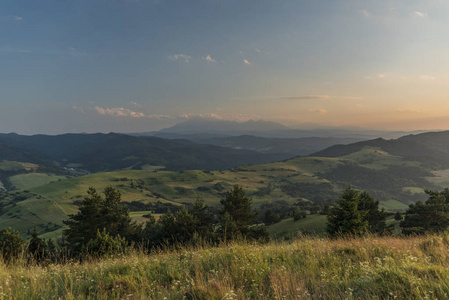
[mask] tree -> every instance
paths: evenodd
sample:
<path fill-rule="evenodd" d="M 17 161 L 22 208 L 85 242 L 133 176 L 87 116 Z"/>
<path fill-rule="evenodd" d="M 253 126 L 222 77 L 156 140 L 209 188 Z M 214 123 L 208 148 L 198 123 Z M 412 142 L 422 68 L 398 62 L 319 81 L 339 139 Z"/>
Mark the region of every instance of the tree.
<path fill-rule="evenodd" d="M 447 188 L 440 192 L 427 190 L 425 191 L 429 196 L 428 200 L 424 203 L 420 201 L 410 205 L 408 210 L 406 212 L 404 220 L 400 224 L 401 227 L 404 234 L 423 234 L 427 232 L 442 232 L 448 229 L 449 225 L 449 189 Z"/>
<path fill-rule="evenodd" d="M 4 260 L 6 262 L 10 262 L 12 259 L 17 258 L 23 249 L 25 242 L 20 236 L 19 232 L 9 227 L 0 231 L 0 255 Z"/>
<path fill-rule="evenodd" d="M 398 221 L 402 220 L 403 218 L 403 217 L 399 211 L 397 212 L 396 213 L 394 217 L 395 220 Z"/>
<path fill-rule="evenodd" d="M 386 228 L 385 223 L 385 213 L 379 210 L 379 202 L 372 197 L 365 191 L 359 192 L 352 188 L 349 187 L 344 190 L 339 199 L 336 200 L 336 206 L 330 210 L 327 218 L 328 222 L 327 230 L 329 234 L 362 234 L 367 232 L 378 233 L 384 233 Z"/>
<path fill-rule="evenodd" d="M 267 225 L 269 225 L 277 223 L 281 221 L 281 218 L 279 214 L 273 211 L 275 210 L 271 209 L 272 208 L 266 210 L 264 215 L 263 222 Z"/>
<path fill-rule="evenodd" d="M 306 217 L 306 212 L 301 210 L 302 209 L 298 206 L 297 205 L 294 209 L 293 213 L 293 217 L 294 221 L 297 221 L 301 219 Z"/>
<path fill-rule="evenodd" d="M 129 210 L 121 204 L 121 195 L 119 191 L 110 186 L 104 189 L 104 198 L 99 195 L 94 187 L 89 187 L 87 194 L 88 194 L 80 204 L 78 213 L 74 215 L 69 215 L 69 220 L 63 222 L 70 228 L 64 230 L 63 234 L 70 247 L 75 254 L 79 254 L 90 241 L 97 238 L 97 232 L 103 232 L 104 228 L 107 234 L 112 237 L 118 236 L 127 237 L 136 229 L 136 225 L 132 223 L 129 214 Z"/>
<path fill-rule="evenodd" d="M 257 221 L 257 213 L 253 212 L 251 207 L 252 199 L 246 196 L 246 195 L 242 188 L 238 185 L 234 185 L 231 191 L 226 192 L 226 197 L 220 201 L 222 208 L 220 211 L 220 229 L 222 237 L 226 240 L 232 239 L 234 237 L 239 235 L 244 236 L 249 232 L 249 227 Z"/>
<path fill-rule="evenodd" d="M 37 232 L 36 225 L 31 236 L 31 239 L 28 245 L 28 252 L 38 261 L 39 261 L 45 256 L 46 252 L 46 244 L 44 240 L 38 237 L 39 233 Z"/>

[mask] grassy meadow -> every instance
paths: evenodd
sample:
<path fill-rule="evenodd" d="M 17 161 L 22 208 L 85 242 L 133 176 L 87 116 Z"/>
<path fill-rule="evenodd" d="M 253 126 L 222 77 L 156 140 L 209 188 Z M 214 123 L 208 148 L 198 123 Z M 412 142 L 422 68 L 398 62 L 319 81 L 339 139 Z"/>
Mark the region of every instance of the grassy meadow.
<path fill-rule="evenodd" d="M 162 250 L 148 255 L 138 251 L 123 256 L 59 264 L 38 265 L 21 260 L 9 265 L 0 263 L 0 299 L 447 299 L 449 295 L 449 236 L 430 235 L 418 237 L 383 237 L 343 238 L 333 239 L 301 236 L 290 242 L 263 244 L 247 244 L 243 243 L 217 247 L 195 247 L 178 250 Z"/>

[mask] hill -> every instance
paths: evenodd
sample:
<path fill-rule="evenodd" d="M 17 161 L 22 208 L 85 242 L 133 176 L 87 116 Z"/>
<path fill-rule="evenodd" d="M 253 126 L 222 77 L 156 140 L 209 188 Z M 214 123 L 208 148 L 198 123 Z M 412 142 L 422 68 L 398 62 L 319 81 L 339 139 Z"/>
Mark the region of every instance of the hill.
<path fill-rule="evenodd" d="M 288 154 L 292 156 L 307 155 L 329 147 L 333 145 L 342 144 L 348 144 L 357 142 L 361 140 L 357 138 L 310 137 L 304 138 L 268 138 L 249 135 L 240 135 L 242 136 L 222 137 L 204 137 L 186 136 L 185 138 L 201 144 L 210 144 L 223 147 L 227 147 L 235 149 L 241 149 L 257 151 L 263 153 L 269 153 L 273 154 L 282 153 Z"/>
<path fill-rule="evenodd" d="M 170 140 L 154 137 L 138 137 L 121 134 L 109 133 L 111 134 L 68 134 L 52 136 L 44 135 L 25 136 L 14 134 L 0 134 L 0 160 L 30 162 L 50 166 L 58 165 L 68 168 L 82 169 L 91 172 L 110 171 L 124 169 L 145 169 L 149 167 L 157 167 L 169 170 L 211 169 L 226 169 L 242 165 L 264 163 L 287 158 L 290 155 L 282 154 L 264 154 L 253 151 L 232 149 L 210 145 L 201 145 L 185 140 Z"/>
<path fill-rule="evenodd" d="M 449 167 L 449 131 L 443 131 L 441 132 L 431 132 L 404 136 L 400 138 L 391 140 L 387 140 L 380 138 L 368 141 L 363 141 L 348 145 L 335 145 L 313 154 L 314 156 L 329 157 L 338 157 L 350 154 L 361 150 L 366 147 L 377 147 L 393 155 L 398 156 L 411 161 L 419 162 L 424 166 L 428 168 L 439 168 L 441 169 Z"/>
<path fill-rule="evenodd" d="M 449 182 L 449 172 L 444 162 L 444 142 L 437 139 L 445 138 L 447 133 L 411 136 L 401 139 L 388 141 L 380 139 L 343 146 L 335 146 L 323 151 L 321 156 L 297 157 L 286 161 L 214 171 L 202 170 L 169 171 L 152 169 L 142 170 L 127 170 L 99 173 L 73 178 L 55 177 L 38 171 L 39 166 L 9 162 L 3 162 L 5 168 L 28 168 L 31 173 L 12 176 L 9 184 L 20 190 L 0 194 L 0 227 L 12 226 L 27 234 L 36 223 L 39 231 L 47 236 L 57 236 L 62 229 L 62 220 L 67 219 L 67 215 L 76 211 L 76 204 L 85 194 L 89 186 L 95 186 L 99 191 L 110 184 L 121 191 L 125 202 L 135 202 L 132 207 L 159 213 L 170 207 L 174 209 L 180 205 L 192 203 L 199 196 L 212 206 L 216 206 L 223 197 L 225 192 L 235 184 L 241 185 L 248 195 L 252 197 L 256 208 L 265 203 L 281 201 L 298 205 L 306 210 L 322 209 L 326 204 L 332 204 L 342 190 L 349 185 L 367 191 L 381 202 L 381 206 L 391 211 L 405 210 L 410 203 L 427 198 L 423 190 L 428 189 L 436 190 L 447 186 Z M 441 159 L 437 154 L 430 158 L 423 153 L 424 149 L 433 149 L 434 153 L 440 153 Z M 134 216 L 143 222 L 143 212 Z M 417 144 L 418 150 L 407 148 Z M 43 185 L 36 186 L 33 181 L 39 181 Z"/>

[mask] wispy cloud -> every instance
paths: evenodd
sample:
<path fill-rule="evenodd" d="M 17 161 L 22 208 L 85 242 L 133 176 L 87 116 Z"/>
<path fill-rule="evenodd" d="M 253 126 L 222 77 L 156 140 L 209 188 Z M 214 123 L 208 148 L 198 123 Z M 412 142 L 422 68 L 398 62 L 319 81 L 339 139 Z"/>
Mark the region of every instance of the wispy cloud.
<path fill-rule="evenodd" d="M 243 63 L 246 65 L 251 65 L 251 64 L 247 59 L 243 59 Z"/>
<path fill-rule="evenodd" d="M 131 104 L 137 107 L 142 107 L 142 104 L 140 104 L 136 102 L 130 102 Z"/>
<path fill-rule="evenodd" d="M 214 63 L 217 61 L 214 59 L 209 55 L 205 56 L 207 57 L 202 57 L 200 58 L 210 63 Z"/>
<path fill-rule="evenodd" d="M 316 109 L 309 109 L 308 111 L 311 113 L 315 113 L 323 115 L 323 114 L 327 114 L 327 110 L 323 108 L 320 108 Z"/>
<path fill-rule="evenodd" d="M 330 100 L 334 99 L 349 100 L 359 100 L 363 99 L 361 97 L 347 96 L 324 95 L 323 95 L 299 95 L 301 96 L 297 96 L 281 97 L 277 99 L 290 100 Z"/>
<path fill-rule="evenodd" d="M 428 14 L 423 12 L 418 11 L 414 11 L 413 13 L 412 11 L 412 16 L 420 18 L 424 18 L 428 17 Z"/>
<path fill-rule="evenodd" d="M 18 22 L 19 22 L 23 20 L 23 17 L 19 16 L 14 16 L 14 20 Z"/>
<path fill-rule="evenodd" d="M 140 112 L 132 111 L 132 110 L 121 107 L 113 108 L 103 108 L 96 106 L 92 109 L 95 111 L 99 114 L 102 115 L 107 115 L 116 116 L 127 117 L 140 118 L 145 117 L 145 114 Z"/>
<path fill-rule="evenodd" d="M 189 62 L 192 57 L 188 55 L 184 54 L 176 54 L 168 56 L 168 59 L 173 60 L 171 61 L 184 60 L 184 63 L 189 63 Z"/>
<path fill-rule="evenodd" d="M 72 106 L 73 109 L 83 114 L 85 114 L 86 113 L 84 109 L 80 107 L 74 106 Z"/>
<path fill-rule="evenodd" d="M 360 13 L 366 18 L 368 18 L 372 15 L 366 10 L 361 10 Z"/>
<path fill-rule="evenodd" d="M 419 78 L 422 80 L 436 80 L 436 77 L 435 76 L 427 75 L 421 75 Z"/>

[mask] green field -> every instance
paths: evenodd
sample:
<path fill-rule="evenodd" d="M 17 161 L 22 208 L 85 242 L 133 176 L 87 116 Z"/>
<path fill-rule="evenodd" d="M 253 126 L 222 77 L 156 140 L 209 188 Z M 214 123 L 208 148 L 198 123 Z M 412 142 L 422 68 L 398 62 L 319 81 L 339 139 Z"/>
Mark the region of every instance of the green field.
<path fill-rule="evenodd" d="M 393 210 L 394 211 L 398 210 L 403 211 L 407 210 L 409 206 L 396 200 L 390 199 L 391 200 L 384 201 L 380 201 L 380 208 L 384 208 L 384 209 L 389 211 Z"/>
<path fill-rule="evenodd" d="M 38 186 L 46 184 L 61 179 L 61 180 L 66 178 L 65 176 L 61 176 L 53 175 L 42 173 L 31 173 L 27 174 L 23 174 L 12 176 L 10 178 L 11 183 L 18 189 L 27 189 Z"/>
<path fill-rule="evenodd" d="M 106 186 L 113 186 L 121 191 L 123 202 L 137 201 L 146 203 L 159 201 L 179 205 L 183 203 L 193 203 L 198 196 L 211 206 L 217 206 L 224 195 L 235 184 L 242 186 L 247 195 L 253 198 L 253 207 L 257 208 L 262 204 L 281 200 L 296 204 L 297 200 L 314 202 L 308 198 L 324 191 L 322 199 L 333 200 L 350 183 L 336 180 L 331 182 L 322 175 L 340 168 L 350 161 L 376 171 L 381 169 L 400 164 L 402 159 L 375 148 L 367 147 L 358 152 L 342 157 L 299 157 L 286 161 L 267 164 L 247 166 L 224 171 L 167 171 L 150 169 L 146 170 L 125 170 L 113 172 L 97 173 L 79 177 L 65 178 L 38 173 L 22 174 L 10 177 L 11 182 L 19 188 L 30 191 L 27 198 L 5 208 L 5 213 L 0 216 L 0 227 L 10 226 L 23 232 L 30 232 L 36 224 L 40 232 L 46 233 L 56 225 L 61 226 L 67 215 L 75 213 L 77 209 L 75 203 L 83 199 L 89 187 L 93 185 L 100 193 Z M 406 210 L 407 205 L 390 196 L 388 201 L 381 201 L 381 207 L 390 210 Z M 421 195 L 422 187 L 412 185 L 407 180 L 406 185 L 396 187 L 399 192 Z M 28 165 L 15 162 L 2 162 L 4 168 L 33 167 Z M 4 202 L 14 199 L 14 192 L 8 192 Z M 414 162 L 401 162 L 412 166 Z M 139 221 L 144 221 L 142 217 L 136 217 Z M 440 172 L 440 178 L 447 173 Z"/>
<path fill-rule="evenodd" d="M 322 215 L 307 215 L 306 218 L 295 221 L 291 218 L 285 219 L 278 223 L 268 226 L 268 231 L 271 237 L 275 239 L 289 238 L 293 238 L 298 236 L 298 234 L 308 234 L 325 235 L 326 232 L 327 220 L 326 216 Z"/>

